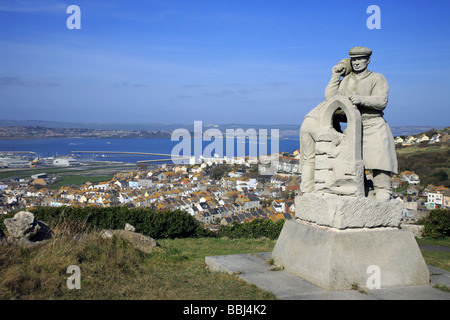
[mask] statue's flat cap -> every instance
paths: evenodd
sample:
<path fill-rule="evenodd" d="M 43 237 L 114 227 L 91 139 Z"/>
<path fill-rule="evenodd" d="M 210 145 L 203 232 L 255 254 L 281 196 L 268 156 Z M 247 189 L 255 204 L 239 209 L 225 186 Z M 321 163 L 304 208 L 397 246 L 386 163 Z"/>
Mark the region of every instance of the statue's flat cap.
<path fill-rule="evenodd" d="M 361 57 L 365 56 L 370 57 L 373 51 L 366 47 L 357 46 L 352 48 L 349 51 L 349 56 L 352 57 Z"/>

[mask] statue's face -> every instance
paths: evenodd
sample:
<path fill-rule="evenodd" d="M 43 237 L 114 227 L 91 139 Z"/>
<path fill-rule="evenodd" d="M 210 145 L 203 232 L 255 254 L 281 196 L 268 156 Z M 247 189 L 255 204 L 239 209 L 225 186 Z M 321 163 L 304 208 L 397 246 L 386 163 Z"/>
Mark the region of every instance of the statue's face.
<path fill-rule="evenodd" d="M 368 57 L 352 57 L 351 60 L 352 67 L 355 72 L 359 72 L 364 71 L 367 67 L 370 61 L 370 58 Z"/>

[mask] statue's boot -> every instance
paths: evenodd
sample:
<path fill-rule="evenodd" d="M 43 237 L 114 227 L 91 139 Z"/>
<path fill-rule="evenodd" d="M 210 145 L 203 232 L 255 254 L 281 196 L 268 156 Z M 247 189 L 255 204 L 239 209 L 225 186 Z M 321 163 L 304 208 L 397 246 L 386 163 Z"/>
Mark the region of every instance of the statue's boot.
<path fill-rule="evenodd" d="M 375 190 L 375 192 L 376 200 L 380 202 L 388 202 L 391 198 L 391 192 L 388 191 L 383 189 L 377 189 L 379 190 Z"/>

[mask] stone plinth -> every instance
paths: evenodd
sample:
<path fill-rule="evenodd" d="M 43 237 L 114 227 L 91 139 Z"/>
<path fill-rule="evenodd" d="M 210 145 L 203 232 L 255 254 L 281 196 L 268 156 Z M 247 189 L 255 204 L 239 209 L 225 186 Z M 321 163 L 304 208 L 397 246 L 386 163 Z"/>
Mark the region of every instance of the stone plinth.
<path fill-rule="evenodd" d="M 329 194 L 311 194 L 313 193 L 295 197 L 295 216 L 301 220 L 314 223 L 319 225 L 331 227 L 339 229 L 354 228 L 394 227 L 399 226 L 403 211 L 403 203 L 401 200 L 393 199 L 387 202 L 380 202 L 372 198 L 345 196 L 340 196 Z"/>
<path fill-rule="evenodd" d="M 369 266 L 378 266 L 380 273 L 380 284 L 381 288 L 397 286 L 420 285 L 429 284 L 430 275 L 414 237 L 410 231 L 393 228 L 385 228 L 350 230 L 339 230 L 315 226 L 297 220 L 293 221 L 286 221 L 272 254 L 275 265 L 283 267 L 287 271 L 329 291 L 346 290 L 356 287 L 367 288 L 367 280 L 371 275 L 368 271 Z"/>

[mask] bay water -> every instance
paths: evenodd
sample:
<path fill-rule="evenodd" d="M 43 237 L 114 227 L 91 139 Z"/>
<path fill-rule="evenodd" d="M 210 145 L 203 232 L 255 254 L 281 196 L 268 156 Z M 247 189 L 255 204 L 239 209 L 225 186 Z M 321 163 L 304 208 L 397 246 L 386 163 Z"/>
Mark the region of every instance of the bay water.
<path fill-rule="evenodd" d="M 143 139 L 145 138 L 123 139 L 116 139 L 76 138 L 60 138 L 56 139 L 0 139 L 0 153 L 11 151 L 31 151 L 36 153 L 36 155 L 30 155 L 30 158 L 40 157 L 41 158 L 47 157 L 70 156 L 73 151 L 99 151 L 95 154 L 78 154 L 76 158 L 80 161 L 86 160 L 109 161 L 116 161 L 130 163 L 134 163 L 137 161 L 163 159 L 169 159 L 173 149 L 183 141 L 171 141 L 171 139 L 163 138 Z M 299 141 L 298 136 L 285 136 L 279 139 L 279 152 L 286 152 L 291 153 L 295 150 L 299 150 Z M 250 144 L 255 143 L 258 145 L 258 155 L 269 154 L 275 150 L 271 150 L 271 140 L 257 142 L 246 139 L 245 144 L 245 155 L 249 155 Z M 101 153 L 104 152 L 129 152 L 152 153 L 167 154 L 167 156 Z M 214 150 L 214 153 L 227 155 L 226 148 L 226 142 L 223 140 L 223 150 Z M 234 152 L 233 157 L 242 154 L 236 154 L 240 143 L 236 138 L 234 144 Z M 202 153 L 209 144 L 212 146 L 210 141 L 200 141 L 202 146 Z M 194 143 L 200 143 L 192 138 L 190 143 L 191 147 L 191 155 L 194 155 Z M 186 155 L 186 150 L 184 150 L 180 155 Z M 264 154 L 262 150 L 268 150 Z"/>

